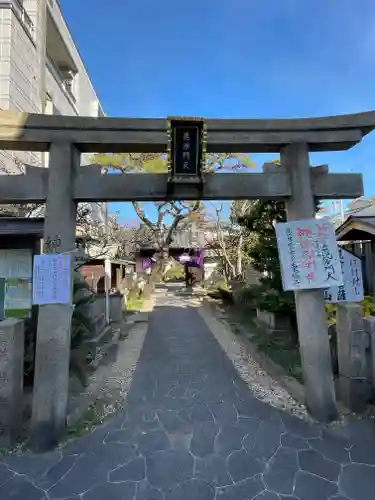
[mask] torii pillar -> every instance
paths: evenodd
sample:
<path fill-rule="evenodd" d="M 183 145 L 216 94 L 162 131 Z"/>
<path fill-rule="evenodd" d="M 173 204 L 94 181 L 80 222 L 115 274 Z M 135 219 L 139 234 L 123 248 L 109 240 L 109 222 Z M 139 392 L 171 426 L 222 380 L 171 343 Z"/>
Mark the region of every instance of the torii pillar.
<path fill-rule="evenodd" d="M 318 420 L 328 422 L 335 420 L 338 415 L 335 400 L 335 392 L 324 297 L 323 289 L 295 291 L 299 344 L 302 363 L 306 405 L 310 413 Z M 304 143 L 295 143 L 284 147 L 281 152 L 281 168 L 286 170 L 290 175 L 292 190 L 292 196 L 286 201 L 287 217 L 289 221 L 315 218 L 316 213 L 312 187 L 313 171 L 310 167 L 308 145 Z"/>
<path fill-rule="evenodd" d="M 32 407 L 31 434 L 31 448 L 35 451 L 46 451 L 57 445 L 65 429 L 68 398 L 71 327 L 73 304 L 48 304 L 39 306 L 39 310 L 36 345 L 34 385 Z M 57 142 L 51 144 L 49 152 L 50 165 L 48 179 L 48 189 L 43 240 L 45 253 L 60 253 L 71 252 L 73 262 L 74 255 L 76 232 L 76 203 L 74 199 L 74 182 L 80 162 L 80 154 L 72 143 L 66 142 Z M 70 275 L 73 279 L 73 264 Z"/>

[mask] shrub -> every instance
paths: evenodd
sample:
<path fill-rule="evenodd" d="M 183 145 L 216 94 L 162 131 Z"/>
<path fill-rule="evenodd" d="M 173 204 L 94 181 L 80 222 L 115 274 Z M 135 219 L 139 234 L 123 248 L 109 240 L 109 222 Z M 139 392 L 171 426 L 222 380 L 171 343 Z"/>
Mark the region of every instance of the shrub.
<path fill-rule="evenodd" d="M 217 289 L 210 291 L 207 295 L 212 298 L 219 300 L 223 300 L 225 302 L 233 303 L 233 293 L 229 290 L 225 288 L 217 288 Z"/>
<path fill-rule="evenodd" d="M 219 288 L 218 291 L 221 299 L 232 303 L 233 301 L 233 292 L 225 288 Z"/>
<path fill-rule="evenodd" d="M 164 276 L 164 280 L 165 282 L 174 281 L 183 281 L 185 278 L 185 270 L 183 265 L 178 264 L 172 267 L 166 272 Z"/>
<path fill-rule="evenodd" d="M 243 283 L 237 287 L 233 290 L 234 302 L 239 305 L 253 310 L 257 309 L 257 302 L 260 294 L 263 289 L 263 285 L 247 285 Z"/>
<path fill-rule="evenodd" d="M 82 383 L 86 379 L 86 375 L 82 371 L 82 360 L 88 362 L 94 357 L 95 353 L 90 350 L 85 341 L 91 337 L 93 330 L 93 325 L 90 317 L 88 305 L 95 300 L 96 295 L 80 273 L 76 272 L 74 276 L 73 293 L 73 300 L 74 308 L 72 316 L 71 337 L 71 361 L 70 366 L 80 379 Z M 25 336 L 24 359 L 24 377 L 26 385 L 32 385 L 34 374 L 35 351 L 37 327 L 38 306 L 33 306 L 30 319 L 25 320 Z"/>
<path fill-rule="evenodd" d="M 365 296 L 363 301 L 361 303 L 364 309 L 364 316 L 371 316 L 375 314 L 375 310 L 374 297 L 370 296 Z"/>
<path fill-rule="evenodd" d="M 374 298 L 371 296 L 365 296 L 363 301 L 359 302 L 360 306 L 362 304 L 364 316 L 368 316 L 375 315 L 375 307 Z M 337 308 L 336 304 L 327 304 L 326 307 L 327 316 L 328 324 L 332 325 L 336 324 L 336 316 Z"/>
<path fill-rule="evenodd" d="M 236 301 L 254 309 L 258 309 L 271 312 L 285 312 L 293 314 L 295 313 L 294 293 L 290 292 L 281 292 L 278 290 L 270 289 L 267 283 L 262 283 L 258 285 L 245 286 L 236 292 Z"/>
<path fill-rule="evenodd" d="M 262 292 L 264 293 L 260 293 L 256 301 L 257 308 L 261 310 L 275 313 L 276 312 L 282 312 L 294 314 L 295 313 L 295 309 L 294 294 L 291 292 L 267 291 Z"/>
<path fill-rule="evenodd" d="M 75 349 L 82 345 L 91 335 L 94 325 L 88 312 L 90 303 L 94 302 L 96 298 L 95 294 L 91 289 L 89 285 L 80 273 L 76 273 L 73 288 L 73 300 L 74 308 L 72 316 L 71 344 L 71 348 Z"/>

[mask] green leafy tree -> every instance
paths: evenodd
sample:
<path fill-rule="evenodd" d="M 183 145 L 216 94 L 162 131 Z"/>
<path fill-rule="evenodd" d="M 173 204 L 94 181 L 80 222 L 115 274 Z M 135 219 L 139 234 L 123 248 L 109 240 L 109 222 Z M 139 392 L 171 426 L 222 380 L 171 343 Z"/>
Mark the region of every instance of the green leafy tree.
<path fill-rule="evenodd" d="M 249 208 L 246 214 L 237 218 L 237 222 L 249 231 L 245 250 L 253 268 L 262 274 L 261 280 L 262 289 L 259 294 L 258 305 L 261 309 L 273 311 L 294 311 L 295 307 L 294 302 L 294 296 L 293 292 L 283 292 L 280 264 L 275 229 L 275 224 L 287 220 L 284 201 L 274 201 L 254 200 L 249 203 Z M 318 201 L 316 204 L 316 211 L 320 210 Z"/>
<path fill-rule="evenodd" d="M 255 200 L 250 202 L 249 210 L 246 215 L 238 218 L 237 222 L 248 230 L 252 236 L 247 243 L 246 252 L 254 269 L 262 273 L 261 282 L 269 288 L 278 291 L 282 291 L 282 285 L 280 268 L 276 238 L 274 225 L 278 222 L 282 222 L 286 221 L 286 215 L 283 201 L 271 201 Z"/>
<path fill-rule="evenodd" d="M 167 173 L 167 158 L 165 154 L 143 153 L 118 153 L 116 154 L 96 154 L 92 156 L 92 162 L 100 165 L 106 170 L 115 170 L 127 173 L 134 172 L 157 173 Z M 208 170 L 213 172 L 217 170 L 237 170 L 245 168 L 252 168 L 256 166 L 248 155 L 244 154 L 212 153 L 207 155 L 207 163 Z"/>

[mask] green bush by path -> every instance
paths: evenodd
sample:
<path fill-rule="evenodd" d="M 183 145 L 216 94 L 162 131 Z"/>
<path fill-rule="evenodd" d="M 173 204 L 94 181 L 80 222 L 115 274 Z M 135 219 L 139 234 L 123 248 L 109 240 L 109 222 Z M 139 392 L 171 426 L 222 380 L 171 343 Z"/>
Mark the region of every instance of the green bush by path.
<path fill-rule="evenodd" d="M 141 295 L 129 295 L 127 299 L 127 304 L 126 306 L 127 312 L 135 312 L 139 311 L 142 307 L 144 302 L 144 298 L 142 293 Z"/>
<path fill-rule="evenodd" d="M 358 303 L 363 307 L 363 313 L 365 317 L 375 315 L 375 306 L 374 297 L 370 296 L 365 296 L 363 301 Z M 327 304 L 326 306 L 328 325 L 336 325 L 336 320 L 337 304 Z"/>
<path fill-rule="evenodd" d="M 96 295 L 92 290 L 80 272 L 76 271 L 74 276 L 73 293 L 73 300 L 74 308 L 72 316 L 71 335 L 71 352 L 70 367 L 84 385 L 86 378 L 85 367 L 90 360 L 95 356 L 95 353 L 91 352 L 86 344 L 87 340 L 94 336 L 94 326 L 87 307 L 91 302 L 95 301 Z M 25 385 L 32 385 L 33 381 L 34 373 L 35 347 L 37 328 L 38 306 L 33 306 L 31 317 L 25 321 L 24 371 Z"/>
<path fill-rule="evenodd" d="M 180 264 L 177 264 L 173 266 L 165 273 L 164 278 L 165 283 L 166 282 L 177 281 L 183 281 L 185 278 L 185 270 L 184 266 Z"/>

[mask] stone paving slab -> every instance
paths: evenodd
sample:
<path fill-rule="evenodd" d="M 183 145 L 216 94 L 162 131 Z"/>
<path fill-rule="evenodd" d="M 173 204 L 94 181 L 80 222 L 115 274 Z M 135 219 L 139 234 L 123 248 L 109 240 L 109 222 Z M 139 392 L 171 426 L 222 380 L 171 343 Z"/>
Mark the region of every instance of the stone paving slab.
<path fill-rule="evenodd" d="M 373 500 L 375 488 L 375 440 L 373 430 L 364 436 L 344 430 L 329 430 L 318 425 L 309 424 L 256 399 L 189 300 L 167 294 L 157 298 L 157 306 L 151 317 L 147 335 L 128 396 L 126 410 L 89 435 L 58 451 L 40 456 L 25 455 L 0 458 L 0 500 L 6 500 L 310 500 Z"/>

